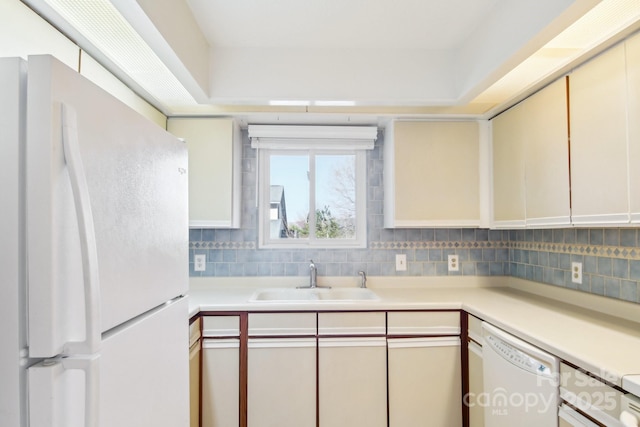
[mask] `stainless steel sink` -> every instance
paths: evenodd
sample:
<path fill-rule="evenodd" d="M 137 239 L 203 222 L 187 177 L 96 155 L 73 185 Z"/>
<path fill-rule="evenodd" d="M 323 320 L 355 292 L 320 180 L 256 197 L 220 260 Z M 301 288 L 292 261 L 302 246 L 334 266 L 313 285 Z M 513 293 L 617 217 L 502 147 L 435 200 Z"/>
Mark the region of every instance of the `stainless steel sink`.
<path fill-rule="evenodd" d="M 341 302 L 374 301 L 381 299 L 370 289 L 362 288 L 274 288 L 256 291 L 249 300 L 249 302 L 285 302 L 298 303 Z"/>

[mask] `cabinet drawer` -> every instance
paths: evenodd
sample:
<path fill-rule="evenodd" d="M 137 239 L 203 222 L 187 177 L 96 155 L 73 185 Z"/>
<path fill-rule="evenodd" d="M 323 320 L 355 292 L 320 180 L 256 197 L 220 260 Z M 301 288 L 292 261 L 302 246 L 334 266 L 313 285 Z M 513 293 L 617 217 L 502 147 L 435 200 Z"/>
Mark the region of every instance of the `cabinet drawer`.
<path fill-rule="evenodd" d="M 470 338 L 480 344 L 482 344 L 482 335 L 483 337 L 482 329 L 482 325 L 483 321 L 480 319 L 472 315 L 468 315 L 468 334 Z"/>
<path fill-rule="evenodd" d="M 560 366 L 560 397 L 574 407 L 600 422 L 606 425 L 616 425 L 621 411 L 621 401 L 623 394 L 619 391 L 601 381 L 586 374 L 563 363 Z"/>
<path fill-rule="evenodd" d="M 384 312 L 360 312 L 356 313 L 350 312 L 345 313 L 318 313 L 318 335 L 384 335 L 386 332 L 386 316 Z"/>
<path fill-rule="evenodd" d="M 201 318 L 199 318 L 189 325 L 189 343 L 190 347 L 196 342 L 200 339 L 200 332 Z"/>
<path fill-rule="evenodd" d="M 430 312 L 389 312 L 387 316 L 388 328 L 387 334 L 391 335 L 460 335 L 460 313 L 456 311 L 444 311 L 442 312 L 432 311 Z"/>
<path fill-rule="evenodd" d="M 288 336 L 311 335 L 315 336 L 317 327 L 316 313 L 250 313 L 248 320 L 248 330 L 249 336 Z"/>
<path fill-rule="evenodd" d="M 239 316 L 231 315 L 233 316 L 207 316 L 203 317 L 203 337 L 210 337 L 231 336 L 236 337 L 240 335 L 240 320 Z"/>

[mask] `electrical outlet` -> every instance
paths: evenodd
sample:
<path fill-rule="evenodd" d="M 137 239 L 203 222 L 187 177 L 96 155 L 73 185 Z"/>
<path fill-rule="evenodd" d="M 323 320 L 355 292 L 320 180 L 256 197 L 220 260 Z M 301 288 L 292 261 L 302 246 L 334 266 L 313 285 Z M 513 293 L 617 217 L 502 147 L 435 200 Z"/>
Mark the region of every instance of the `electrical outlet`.
<path fill-rule="evenodd" d="M 396 271 L 406 271 L 407 267 L 406 254 L 396 254 Z"/>
<path fill-rule="evenodd" d="M 459 258 L 457 254 L 449 254 L 448 257 L 448 271 L 459 271 Z"/>
<path fill-rule="evenodd" d="M 573 283 L 582 284 L 582 263 L 580 262 L 572 262 L 572 281 Z"/>
<path fill-rule="evenodd" d="M 197 254 L 195 255 L 194 256 L 194 271 L 198 272 L 202 272 L 205 271 L 206 267 L 206 255 L 204 254 Z"/>

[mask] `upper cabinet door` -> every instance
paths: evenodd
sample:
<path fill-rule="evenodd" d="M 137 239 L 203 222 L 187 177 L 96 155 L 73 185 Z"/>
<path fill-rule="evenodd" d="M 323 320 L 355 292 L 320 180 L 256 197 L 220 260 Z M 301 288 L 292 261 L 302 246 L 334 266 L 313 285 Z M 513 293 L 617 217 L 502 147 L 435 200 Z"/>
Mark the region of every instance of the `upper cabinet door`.
<path fill-rule="evenodd" d="M 600 225 L 629 223 L 627 132 L 627 87 L 625 67 L 625 44 L 623 43 L 612 48 L 576 70 L 570 76 L 571 189 L 572 207 L 572 222 L 576 225 Z"/>
<path fill-rule="evenodd" d="M 398 121 L 388 127 L 385 134 L 384 164 L 385 194 L 385 227 L 476 227 L 480 225 L 480 135 L 478 122 L 473 121 L 461 122 L 408 122 Z"/>
<path fill-rule="evenodd" d="M 570 224 L 570 192 L 567 99 L 567 86 L 565 78 L 561 78 L 523 102 L 524 115 L 527 119 L 524 129 L 525 183 L 526 205 L 526 227 L 566 226 Z"/>
<path fill-rule="evenodd" d="M 168 131 L 185 140 L 187 145 L 189 156 L 189 223 L 191 228 L 240 228 L 241 151 L 242 147 L 240 128 L 233 119 L 192 118 L 169 118 L 167 126 Z"/>
<path fill-rule="evenodd" d="M 522 102 L 491 120 L 492 132 L 493 174 L 493 228 L 520 228 L 525 226 L 526 222 L 524 143 L 524 131 L 528 118 L 524 113 Z"/>
<path fill-rule="evenodd" d="M 570 224 L 568 129 L 566 89 L 565 79 L 560 79 L 492 120 L 493 162 L 493 228 L 537 227 L 561 226 Z"/>
<path fill-rule="evenodd" d="M 629 156 L 629 165 L 633 165 L 629 169 L 630 202 L 631 221 L 634 223 L 640 223 L 640 166 L 640 127 L 640 86 L 640 35 L 637 35 L 626 41 L 626 47 L 628 94 Z"/>

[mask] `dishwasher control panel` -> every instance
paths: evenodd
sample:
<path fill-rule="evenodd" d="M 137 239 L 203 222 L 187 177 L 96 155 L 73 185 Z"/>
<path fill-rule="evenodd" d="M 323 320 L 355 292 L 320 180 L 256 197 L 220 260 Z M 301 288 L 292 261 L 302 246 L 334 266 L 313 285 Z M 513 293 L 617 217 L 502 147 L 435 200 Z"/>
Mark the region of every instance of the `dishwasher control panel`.
<path fill-rule="evenodd" d="M 534 373 L 541 375 L 552 376 L 553 374 L 551 366 L 545 364 L 523 351 L 518 349 L 498 338 L 492 335 L 487 335 L 485 338 L 485 343 L 492 346 L 498 353 L 502 354 L 504 358 L 515 365 Z"/>

